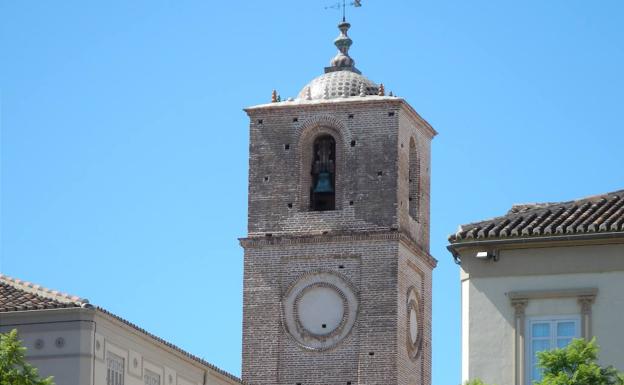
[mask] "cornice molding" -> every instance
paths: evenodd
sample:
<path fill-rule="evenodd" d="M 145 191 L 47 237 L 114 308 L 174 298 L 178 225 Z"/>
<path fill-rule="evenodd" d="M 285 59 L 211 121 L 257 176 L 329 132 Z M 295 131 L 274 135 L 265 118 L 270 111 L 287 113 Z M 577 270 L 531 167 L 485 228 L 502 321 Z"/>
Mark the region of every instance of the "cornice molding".
<path fill-rule="evenodd" d="M 389 231 L 387 232 L 363 232 L 344 234 L 303 235 L 297 236 L 281 236 L 261 237 L 239 238 L 240 245 L 246 249 L 251 249 L 272 246 L 307 244 L 332 243 L 344 243 L 362 241 L 378 241 L 395 240 L 400 242 L 415 254 L 423 258 L 431 268 L 437 267 L 437 260 L 419 246 L 413 239 L 403 232 L 397 231 Z"/>
<path fill-rule="evenodd" d="M 359 105 L 359 106 L 384 104 L 403 106 L 410 118 L 425 128 L 432 138 L 438 134 L 436 130 L 423 118 L 415 110 L 404 98 L 385 96 L 368 96 L 365 98 L 352 97 L 352 98 L 306 101 L 287 101 L 276 103 L 271 103 L 248 107 L 243 110 L 250 116 L 260 112 L 285 110 L 298 108 L 308 110 L 317 110 L 326 111 L 328 107 L 334 108 L 338 106 L 349 105 Z"/>
<path fill-rule="evenodd" d="M 545 236 L 535 237 L 503 238 L 475 240 L 470 241 L 464 240 L 450 243 L 447 248 L 457 263 L 461 265 L 461 253 L 468 250 L 483 248 L 495 248 L 499 250 L 554 247 L 571 246 L 598 245 L 603 244 L 619 244 L 624 243 L 624 232 L 610 232 L 608 233 L 593 233 L 585 234 Z"/>
<path fill-rule="evenodd" d="M 517 291 L 513 291 L 506 294 L 512 302 L 515 301 L 535 299 L 560 298 L 573 298 L 577 297 L 594 298 L 598 295 L 598 288 L 574 288 L 572 289 L 563 289 L 541 290 Z"/>

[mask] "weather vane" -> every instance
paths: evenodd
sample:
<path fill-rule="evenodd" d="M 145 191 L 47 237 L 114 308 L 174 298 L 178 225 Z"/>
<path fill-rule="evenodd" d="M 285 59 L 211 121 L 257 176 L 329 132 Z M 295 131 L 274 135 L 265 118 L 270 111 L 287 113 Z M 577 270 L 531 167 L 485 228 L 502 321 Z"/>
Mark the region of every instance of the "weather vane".
<path fill-rule="evenodd" d="M 338 2 L 332 5 L 326 6 L 325 9 L 342 9 L 343 18 L 343 22 L 346 21 L 346 9 L 347 5 L 355 7 L 362 7 L 361 0 L 355 0 L 351 1 L 347 4 L 346 0 L 343 0 L 342 3 Z"/>

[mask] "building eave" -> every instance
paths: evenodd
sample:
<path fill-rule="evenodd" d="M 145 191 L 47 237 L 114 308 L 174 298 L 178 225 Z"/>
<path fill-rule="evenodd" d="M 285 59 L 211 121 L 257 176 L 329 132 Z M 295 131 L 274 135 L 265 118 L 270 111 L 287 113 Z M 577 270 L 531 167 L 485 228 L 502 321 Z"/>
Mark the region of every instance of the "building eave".
<path fill-rule="evenodd" d="M 480 248 L 487 249 L 543 247 L 552 247 L 572 245 L 587 244 L 624 243 L 624 232 L 605 232 L 601 233 L 573 234 L 562 235 L 509 238 L 485 239 L 481 240 L 455 242 L 448 245 L 447 249 L 452 254 L 454 259 L 457 264 L 461 264 L 461 257 L 460 253 L 462 250 Z"/>

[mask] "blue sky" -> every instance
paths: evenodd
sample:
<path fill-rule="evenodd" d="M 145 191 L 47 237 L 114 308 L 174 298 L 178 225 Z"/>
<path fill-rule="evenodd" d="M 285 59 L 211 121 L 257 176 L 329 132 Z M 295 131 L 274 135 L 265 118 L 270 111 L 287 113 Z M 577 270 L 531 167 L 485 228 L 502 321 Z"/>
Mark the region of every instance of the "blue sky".
<path fill-rule="evenodd" d="M 294 95 L 325 66 L 336 51 L 332 44 L 340 12 L 323 9 L 333 1 L 90 1 L 0 1 L 1 247 L 0 269 L 3 273 L 83 296 L 237 375 L 240 371 L 242 251 L 236 239 L 246 234 L 248 123 L 242 107 L 267 102 L 274 87 L 285 97 Z M 432 254 L 440 261 L 434 276 L 433 385 L 459 384 L 460 377 L 459 272 L 446 248 L 446 237 L 460 224 L 502 214 L 514 203 L 566 200 L 623 188 L 624 100 L 624 3 L 618 0 L 594 2 L 575 0 L 524 1 L 446 0 L 433 2 L 364 0 L 362 8 L 348 10 L 354 44 L 351 52 L 363 74 L 408 100 L 441 134 L 434 139 L 432 161 Z"/>

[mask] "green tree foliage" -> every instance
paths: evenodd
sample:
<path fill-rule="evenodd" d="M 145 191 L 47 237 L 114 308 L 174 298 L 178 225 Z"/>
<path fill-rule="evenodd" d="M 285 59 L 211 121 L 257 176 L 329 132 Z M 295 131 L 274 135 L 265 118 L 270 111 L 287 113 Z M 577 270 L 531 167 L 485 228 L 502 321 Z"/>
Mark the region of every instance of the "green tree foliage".
<path fill-rule="evenodd" d="M 605 367 L 601 367 L 596 363 L 598 352 L 598 347 L 594 338 L 589 343 L 583 339 L 574 339 L 567 347 L 538 353 L 538 364 L 543 370 L 543 376 L 541 381 L 535 382 L 535 385 L 624 385 L 624 373 L 619 372 L 611 366 Z"/>
<path fill-rule="evenodd" d="M 477 378 L 478 379 L 475 379 L 468 381 L 465 382 L 464 385 L 486 385 L 483 381 Z"/>
<path fill-rule="evenodd" d="M 6 334 L 0 333 L 0 385 L 53 385 L 52 376 L 44 379 L 38 376 L 38 370 L 25 361 L 25 354 L 26 348 L 22 346 L 15 329 Z"/>

